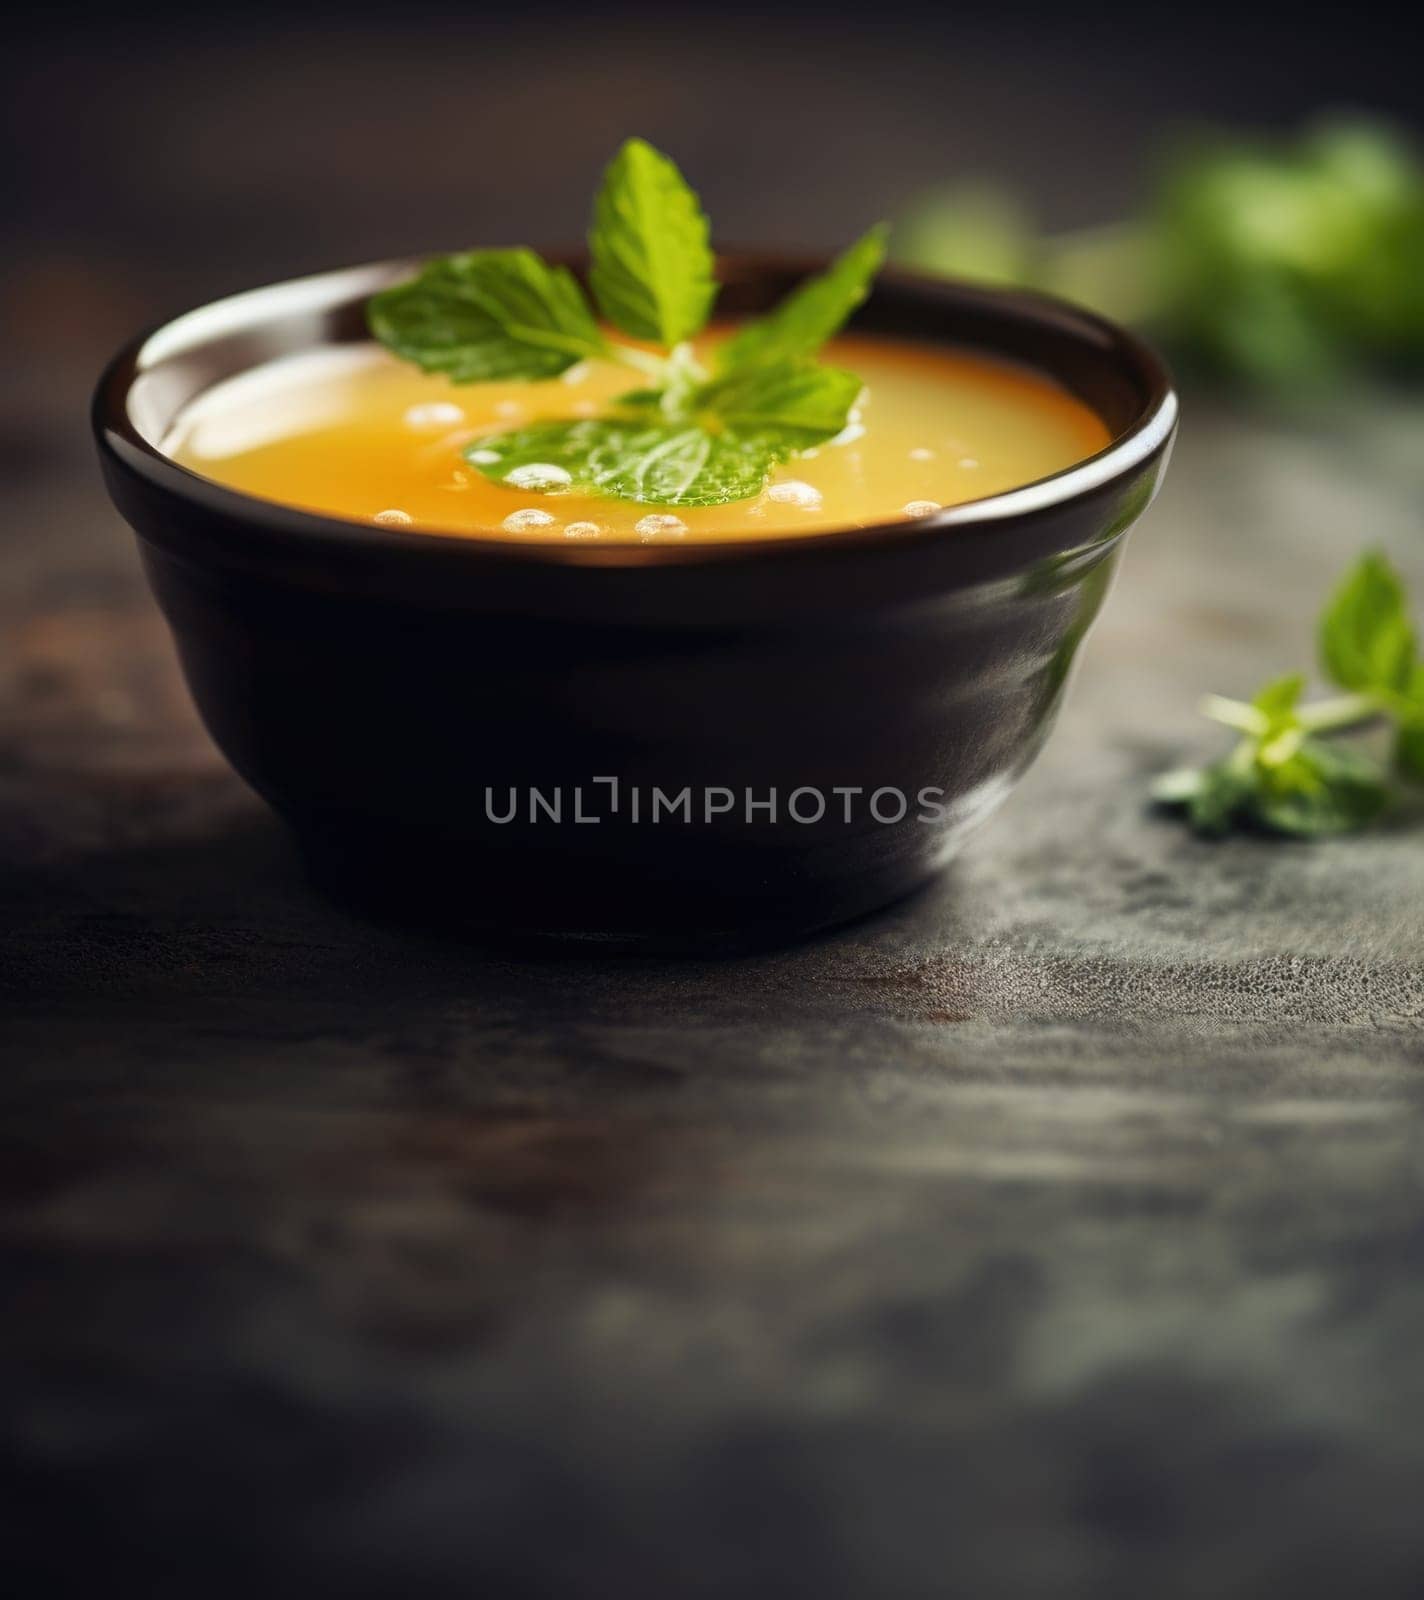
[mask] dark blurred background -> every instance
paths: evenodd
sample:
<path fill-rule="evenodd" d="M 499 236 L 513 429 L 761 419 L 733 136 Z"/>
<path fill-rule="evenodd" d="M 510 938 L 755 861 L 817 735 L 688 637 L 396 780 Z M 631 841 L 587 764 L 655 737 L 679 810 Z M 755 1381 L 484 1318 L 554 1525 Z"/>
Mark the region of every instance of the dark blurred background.
<path fill-rule="evenodd" d="M 6 350 L 48 381 L 70 359 L 86 371 L 137 322 L 227 290 L 352 260 L 475 243 L 564 241 L 580 227 L 599 166 L 623 136 L 636 130 L 673 153 L 700 189 L 723 240 L 814 247 L 831 246 L 874 218 L 898 213 L 926 186 L 967 174 L 1010 182 L 1052 229 L 1112 219 L 1137 203 L 1162 131 L 1187 122 L 1284 129 L 1325 106 L 1368 110 L 1407 123 L 1420 117 L 1418 33 L 1400 6 L 1312 12 L 1310 7 L 926 4 L 571 4 L 537 0 L 509 6 L 402 4 L 35 8 L 11 21 L 3 109 L 15 178 L 5 217 L 3 321 Z"/>

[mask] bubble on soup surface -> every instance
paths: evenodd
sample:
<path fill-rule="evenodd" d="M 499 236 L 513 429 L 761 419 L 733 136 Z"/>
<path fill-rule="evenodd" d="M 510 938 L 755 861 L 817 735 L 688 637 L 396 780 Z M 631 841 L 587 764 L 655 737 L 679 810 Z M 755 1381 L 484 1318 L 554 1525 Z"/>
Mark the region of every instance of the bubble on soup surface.
<path fill-rule="evenodd" d="M 503 520 L 502 527 L 507 531 L 517 533 L 552 527 L 557 519 L 549 512 L 536 508 L 524 508 L 508 514 Z"/>
<path fill-rule="evenodd" d="M 769 499 L 777 503 L 804 509 L 815 509 L 821 506 L 823 497 L 820 491 L 810 484 L 799 480 L 790 480 L 771 485 L 766 492 Z"/>
<path fill-rule="evenodd" d="M 920 462 L 927 461 L 934 459 L 934 450 L 924 447 L 916 447 L 909 450 L 909 459 Z"/>
<path fill-rule="evenodd" d="M 567 524 L 564 531 L 566 537 L 574 539 L 597 538 L 603 531 L 598 523 L 591 521 L 575 521 Z"/>
<path fill-rule="evenodd" d="M 514 468 L 506 474 L 504 481 L 507 485 L 520 489 L 542 492 L 568 487 L 572 482 L 571 474 L 560 466 L 550 463 L 529 463 Z"/>
<path fill-rule="evenodd" d="M 477 449 L 469 453 L 468 459 L 475 465 L 489 465 L 497 462 L 500 458 L 498 451 L 490 449 Z"/>
<path fill-rule="evenodd" d="M 635 531 L 641 538 L 648 539 L 660 536 L 671 536 L 683 534 L 687 531 L 686 525 L 680 518 L 670 514 L 650 514 L 639 519 L 635 526 Z"/>
<path fill-rule="evenodd" d="M 973 469 L 978 468 L 980 464 L 978 460 L 971 456 L 966 456 L 959 459 L 958 466 L 962 469 Z"/>
<path fill-rule="evenodd" d="M 378 511 L 372 519 L 375 523 L 386 526 L 412 526 L 414 520 L 411 515 L 400 509 L 391 508 Z"/>
<path fill-rule="evenodd" d="M 502 418 L 511 419 L 522 417 L 525 412 L 525 408 L 520 402 L 509 399 L 497 401 L 493 408 L 494 414 Z"/>
<path fill-rule="evenodd" d="M 920 517 L 930 515 L 942 509 L 942 504 L 931 500 L 912 500 L 903 507 L 904 514 L 909 517 Z"/>
<path fill-rule="evenodd" d="M 411 406 L 406 412 L 404 419 L 409 427 L 416 429 L 446 428 L 456 426 L 464 422 L 465 414 L 459 405 L 449 402 L 431 402 Z"/>

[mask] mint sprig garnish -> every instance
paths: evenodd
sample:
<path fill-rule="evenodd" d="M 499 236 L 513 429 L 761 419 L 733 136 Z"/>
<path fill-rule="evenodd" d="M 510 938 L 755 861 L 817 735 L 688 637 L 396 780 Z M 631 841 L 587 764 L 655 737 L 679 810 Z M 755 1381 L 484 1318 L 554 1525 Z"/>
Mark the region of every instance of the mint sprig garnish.
<path fill-rule="evenodd" d="M 1210 694 L 1202 702 L 1203 715 L 1234 729 L 1240 737 L 1228 755 L 1206 767 L 1167 773 L 1153 786 L 1153 797 L 1161 804 L 1180 809 L 1200 833 L 1221 834 L 1238 824 L 1251 824 L 1283 834 L 1307 836 L 1351 832 L 1372 821 L 1392 802 L 1399 778 L 1424 782 L 1424 673 L 1401 579 L 1383 556 L 1370 551 L 1340 581 L 1318 620 L 1318 645 L 1323 671 L 1346 694 L 1303 703 L 1304 674 L 1272 680 L 1249 703 Z M 1389 728 L 1394 736 L 1387 759 L 1332 741 L 1331 736 L 1371 727 Z"/>
<path fill-rule="evenodd" d="M 371 332 L 398 355 L 459 382 L 554 378 L 585 359 L 615 361 L 639 373 L 638 384 L 611 403 L 607 417 L 540 424 L 482 436 L 466 447 L 465 460 L 495 483 L 513 480 L 524 492 L 593 492 L 656 505 L 719 505 L 758 494 L 776 465 L 844 430 L 863 386 L 853 374 L 817 363 L 818 352 L 864 299 L 885 252 L 885 229 L 875 228 L 767 315 L 743 325 L 717 352 L 714 375 L 705 370 L 689 343 L 706 326 L 717 292 L 707 221 L 699 200 L 671 160 L 638 138 L 627 141 L 605 172 L 590 230 L 590 286 L 602 317 L 642 346 L 605 336 L 574 274 L 526 249 L 470 251 L 433 260 L 412 280 L 374 296 L 367 307 Z"/>
<path fill-rule="evenodd" d="M 493 481 L 525 487 L 538 482 L 541 465 L 559 469 L 552 477 L 566 489 L 670 506 L 709 506 L 758 494 L 772 468 L 797 451 L 815 447 L 840 431 L 862 385 L 853 375 L 836 368 L 783 363 L 750 369 L 701 386 L 686 400 L 687 415 L 666 417 L 658 392 L 635 392 L 622 398 L 631 411 L 627 419 L 545 422 L 482 437 L 466 449 L 466 458 Z"/>

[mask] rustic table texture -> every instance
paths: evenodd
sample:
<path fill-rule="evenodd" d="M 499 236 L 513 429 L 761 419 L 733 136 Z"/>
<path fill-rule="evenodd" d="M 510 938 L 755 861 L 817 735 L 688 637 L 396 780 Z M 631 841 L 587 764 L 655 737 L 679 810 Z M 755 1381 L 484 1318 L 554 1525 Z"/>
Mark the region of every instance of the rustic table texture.
<path fill-rule="evenodd" d="M 1309 657 L 1315 605 L 1364 540 L 1384 545 L 1424 595 L 1424 401 L 1397 393 L 1286 416 L 1192 395 L 1165 492 L 1135 534 L 1052 741 L 1032 774 L 935 889 L 879 918 L 792 949 L 732 960 L 523 959 L 354 917 L 311 891 L 278 826 L 225 767 L 194 718 L 128 536 L 101 494 L 80 407 L 105 346 L 174 302 L 393 245 L 351 188 L 327 190 L 326 232 L 296 214 L 303 175 L 278 172 L 298 90 L 264 77 L 264 118 L 220 144 L 253 60 L 232 43 L 192 79 L 189 127 L 126 233 L 100 148 L 82 178 L 110 213 L 101 258 L 32 198 L 13 263 L 0 432 L 8 502 L 0 530 L 0 1223 L 5 1562 L 51 1585 L 120 1572 L 141 1594 L 540 1595 L 1098 1596 L 1403 1595 L 1424 1579 L 1424 828 L 1417 815 L 1339 842 L 1200 841 L 1144 804 L 1153 772 L 1218 745 L 1193 708 L 1202 690 L 1239 693 Z M 302 92 L 337 94 L 414 68 L 365 41 L 310 66 Z M 930 177 L 931 91 L 904 82 L 901 172 Z M 450 242 L 429 169 L 413 164 L 415 242 Z M 155 155 L 166 122 L 128 77 L 129 146 Z M 203 240 L 161 249 L 155 220 L 193 189 Z M 697 153 L 716 147 L 707 112 L 654 103 L 646 128 L 668 119 Z M 851 210 L 884 203 L 846 141 Z M 282 260 L 245 227 L 276 193 Z M 744 213 L 743 234 L 805 199 L 787 188 Z M 116 95 L 97 48 L 78 65 L 85 95 Z M 455 136 L 427 107 L 410 138 Z M 540 64 L 556 91 L 569 53 Z M 627 118 L 594 112 L 598 140 Z"/>

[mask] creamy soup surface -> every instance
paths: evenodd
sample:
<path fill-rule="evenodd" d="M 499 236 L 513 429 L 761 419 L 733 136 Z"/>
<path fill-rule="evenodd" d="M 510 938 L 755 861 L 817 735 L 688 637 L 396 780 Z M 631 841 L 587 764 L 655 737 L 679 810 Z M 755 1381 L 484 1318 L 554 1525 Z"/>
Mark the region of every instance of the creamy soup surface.
<path fill-rule="evenodd" d="M 392 527 L 520 540 L 730 540 L 852 528 L 915 516 L 1033 482 L 1094 454 L 1111 441 L 1105 425 L 1093 411 L 1041 374 L 971 352 L 849 334 L 827 345 L 823 359 L 857 373 L 866 385 L 852 422 L 839 437 L 781 465 L 756 498 L 714 507 L 667 507 L 571 493 L 542 494 L 491 483 L 461 457 L 463 448 L 481 435 L 535 421 L 600 415 L 631 384 L 627 368 L 589 362 L 551 381 L 457 385 L 421 371 L 374 344 L 326 349 L 272 363 L 207 391 L 183 413 L 163 448 L 181 464 L 231 488 L 296 507 Z M 697 342 L 705 361 L 728 330 L 722 327 Z"/>

